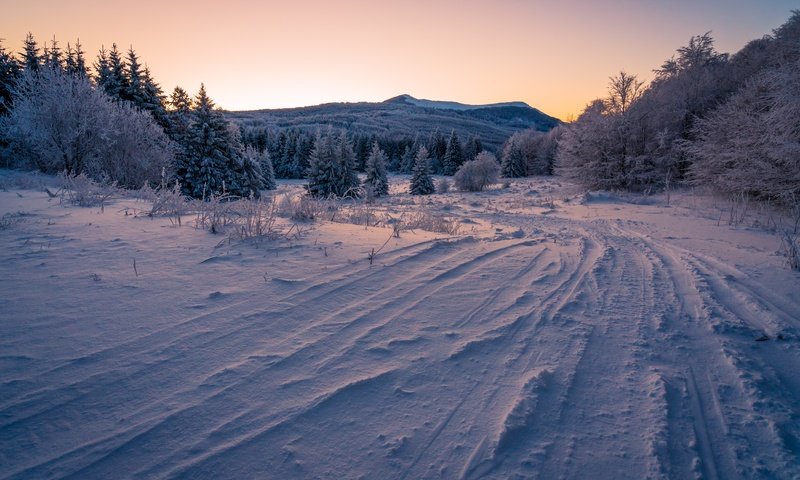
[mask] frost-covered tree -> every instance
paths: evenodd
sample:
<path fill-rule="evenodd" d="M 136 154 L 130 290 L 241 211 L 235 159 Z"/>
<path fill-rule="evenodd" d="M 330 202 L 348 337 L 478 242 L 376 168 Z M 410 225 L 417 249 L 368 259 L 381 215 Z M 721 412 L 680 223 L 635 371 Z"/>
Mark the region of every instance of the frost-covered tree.
<path fill-rule="evenodd" d="M 410 183 L 409 192 L 413 195 L 428 195 L 434 193 L 435 187 L 429 171 L 429 156 L 427 148 L 423 146 L 419 150 L 416 155 L 412 177 Z"/>
<path fill-rule="evenodd" d="M 497 182 L 500 174 L 500 167 L 495 156 L 488 152 L 482 152 L 476 156 L 475 160 L 465 162 L 454 176 L 454 184 L 459 190 L 466 191 L 481 191 L 488 186 Z"/>
<path fill-rule="evenodd" d="M 517 178 L 527 176 L 527 171 L 525 158 L 523 154 L 521 146 L 512 137 L 504 146 L 502 154 L 501 173 L 503 177 L 510 178 Z"/>
<path fill-rule="evenodd" d="M 20 53 L 20 66 L 26 71 L 37 72 L 41 66 L 43 60 L 40 56 L 40 49 L 31 32 L 27 33 L 27 34 L 23 44 L 23 49 Z"/>
<path fill-rule="evenodd" d="M 330 130 L 325 134 L 318 132 L 309 161 L 309 168 L 307 176 L 308 180 L 307 189 L 310 195 L 317 197 L 328 197 L 337 196 L 340 189 L 342 174 L 337 154 L 337 146 L 332 132 Z"/>
<path fill-rule="evenodd" d="M 355 161 L 355 153 L 345 131 L 341 131 L 339 138 L 337 152 L 337 159 L 340 165 L 341 177 L 338 189 L 337 195 L 341 197 L 348 197 L 358 196 L 359 192 L 360 182 L 357 175 Z"/>
<path fill-rule="evenodd" d="M 464 147 L 464 160 L 466 161 L 473 160 L 479 153 L 483 151 L 483 147 L 479 136 L 471 135 L 467 141 Z"/>
<path fill-rule="evenodd" d="M 54 35 L 49 48 L 45 41 L 43 60 L 45 66 L 52 69 L 61 71 L 64 67 L 62 52 Z"/>
<path fill-rule="evenodd" d="M 8 51 L 7 53 L 0 40 L 0 116 L 5 115 L 11 107 L 12 97 L 12 92 L 19 76 L 21 70 L 18 63 Z"/>
<path fill-rule="evenodd" d="M 442 159 L 442 174 L 447 175 L 454 175 L 464 162 L 463 150 L 459 139 L 454 129 L 449 139 L 445 153 Z"/>
<path fill-rule="evenodd" d="M 389 189 L 386 167 L 386 155 L 380 148 L 377 142 L 374 142 L 371 152 L 366 163 L 366 178 L 364 182 L 364 189 L 370 191 L 372 195 L 378 197 L 388 195 Z"/>
<path fill-rule="evenodd" d="M 128 87 L 128 78 L 126 74 L 126 67 L 121 53 L 118 49 L 115 42 L 108 53 L 102 47 L 98 56 L 97 65 L 97 84 L 109 95 L 115 99 L 123 99 Z"/>
<path fill-rule="evenodd" d="M 171 168 L 172 148 L 167 137 L 148 115 L 139 112 L 128 105 L 115 103 L 101 91 L 94 88 L 87 79 L 67 74 L 57 70 L 46 68 L 38 72 L 27 71 L 21 77 L 14 90 L 14 107 L 9 116 L 0 119 L 0 130 L 7 141 L 16 165 L 34 167 L 49 173 L 65 171 L 69 174 L 84 173 L 97 180 L 118 182 L 122 187 L 137 188 L 149 181 L 155 181 L 160 177 L 162 170 Z"/>
<path fill-rule="evenodd" d="M 85 59 L 85 53 L 83 50 L 79 39 L 77 39 L 74 49 L 68 42 L 65 54 L 65 69 L 68 74 L 83 77 L 88 77 L 88 72 Z"/>
<path fill-rule="evenodd" d="M 238 130 L 229 125 L 220 111 L 216 109 L 214 103 L 207 94 L 203 84 L 194 100 L 194 107 L 185 150 L 186 159 L 185 170 L 179 180 L 184 194 L 197 198 L 208 198 L 212 195 L 227 194 L 237 196 L 250 196 L 252 185 L 258 180 L 250 177 L 243 164 L 243 147 L 238 137 Z"/>
<path fill-rule="evenodd" d="M 94 80 L 97 85 L 102 88 L 104 84 L 109 83 L 111 74 L 108 51 L 102 45 L 98 52 L 97 57 L 93 65 L 95 72 Z"/>
<path fill-rule="evenodd" d="M 253 198 L 259 198 L 261 190 L 267 188 L 263 172 L 261 158 L 261 154 L 251 147 L 245 147 L 243 153 L 241 162 L 242 166 L 241 170 L 242 174 L 241 189 L 244 192 L 249 192 L 249 196 Z M 274 177 L 273 182 L 272 188 L 274 188 Z"/>
<path fill-rule="evenodd" d="M 126 80 L 122 88 L 119 93 L 120 98 L 128 101 L 140 108 L 145 103 L 144 92 L 144 85 L 142 77 L 142 68 L 139 59 L 132 46 L 127 51 L 124 67 L 124 73 Z"/>
<path fill-rule="evenodd" d="M 687 148 L 694 160 L 690 171 L 693 182 L 703 185 L 710 185 L 722 192 L 749 195 L 786 202 L 800 201 L 800 102 L 800 59 L 776 68 L 766 70 L 752 79 L 727 102 L 698 122 L 695 128 L 696 140 Z"/>
<path fill-rule="evenodd" d="M 273 190 L 277 188 L 277 184 L 273 166 L 270 158 L 269 153 L 266 149 L 260 150 L 253 147 L 249 147 L 254 149 L 256 153 L 255 159 L 260 163 L 263 180 L 263 189 L 268 190 Z"/>

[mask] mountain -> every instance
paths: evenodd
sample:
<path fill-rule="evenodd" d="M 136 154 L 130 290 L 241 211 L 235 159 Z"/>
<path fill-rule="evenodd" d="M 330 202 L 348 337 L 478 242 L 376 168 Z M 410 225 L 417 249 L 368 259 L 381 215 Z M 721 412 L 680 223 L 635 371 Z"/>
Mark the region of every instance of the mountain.
<path fill-rule="evenodd" d="M 483 105 L 469 105 L 455 102 L 418 99 L 408 95 L 400 95 L 381 102 L 331 103 L 307 107 L 226 112 L 227 118 L 243 127 L 266 127 L 275 129 L 296 128 L 312 131 L 330 126 L 354 132 L 413 137 L 418 134 L 425 137 L 437 130 L 446 134 L 453 130 L 463 139 L 478 134 L 485 146 L 496 151 L 511 134 L 519 130 L 532 128 L 546 132 L 562 122 L 522 102 L 512 102 Z"/>
<path fill-rule="evenodd" d="M 473 110 L 487 108 L 512 107 L 527 108 L 531 108 L 526 102 L 510 102 L 479 105 L 471 105 L 448 101 L 439 101 L 423 99 L 417 99 L 407 94 L 403 94 L 385 101 L 384 103 L 396 103 L 417 106 L 427 108 L 450 110 Z"/>

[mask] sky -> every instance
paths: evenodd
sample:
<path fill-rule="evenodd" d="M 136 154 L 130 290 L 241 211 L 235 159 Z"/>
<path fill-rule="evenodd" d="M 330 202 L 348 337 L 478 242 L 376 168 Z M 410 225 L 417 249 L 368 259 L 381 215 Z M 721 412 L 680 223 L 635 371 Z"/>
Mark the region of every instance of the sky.
<path fill-rule="evenodd" d="M 711 31 L 719 51 L 732 53 L 782 24 L 800 4 L 797 0 L 586 0 L 543 1 L 535 0 L 406 0 L 402 1 L 362 0 L 228 0 L 224 2 L 173 0 L 118 2 L 103 0 L 38 1 L 0 0 L 0 35 L 7 50 L 19 51 L 26 34 L 31 32 L 40 44 L 55 37 L 62 46 L 78 38 L 92 60 L 101 46 L 116 43 L 123 51 L 132 46 L 167 93 L 178 84 L 193 94 L 202 82 L 218 106 L 229 110 L 292 107 L 332 102 L 381 101 L 403 93 L 422 98 L 477 104 L 522 100 L 546 113 L 567 120 L 578 116 L 588 102 L 605 94 L 609 77 L 623 69 L 648 82 L 657 68 L 692 36 Z"/>

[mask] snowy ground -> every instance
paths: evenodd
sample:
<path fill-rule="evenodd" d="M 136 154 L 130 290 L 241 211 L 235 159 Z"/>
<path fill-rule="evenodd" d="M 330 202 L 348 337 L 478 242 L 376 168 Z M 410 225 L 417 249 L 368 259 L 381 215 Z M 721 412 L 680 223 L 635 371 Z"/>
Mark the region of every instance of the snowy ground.
<path fill-rule="evenodd" d="M 551 179 L 525 179 L 505 188 L 477 194 L 450 193 L 417 200 L 401 193 L 378 205 L 393 214 L 422 207 L 462 219 L 461 236 L 402 230 L 369 264 L 367 254 L 391 238 L 391 229 L 321 222 L 302 226 L 302 234 L 256 244 L 236 242 L 191 227 L 191 215 L 178 228 L 168 219 L 131 215 L 148 206 L 133 199 L 117 199 L 103 209 L 60 206 L 37 188 L 0 190 L 0 478 L 372 478 L 395 479 L 444 478 L 799 478 L 800 462 L 800 275 L 785 268 L 776 236 L 750 225 L 767 222 L 768 213 L 754 210 L 741 226 L 728 226 L 725 202 L 687 192 L 673 195 L 669 207 L 663 197 L 627 200 L 611 195 L 584 196 L 575 188 Z M 392 190 L 405 188 L 398 176 Z"/>

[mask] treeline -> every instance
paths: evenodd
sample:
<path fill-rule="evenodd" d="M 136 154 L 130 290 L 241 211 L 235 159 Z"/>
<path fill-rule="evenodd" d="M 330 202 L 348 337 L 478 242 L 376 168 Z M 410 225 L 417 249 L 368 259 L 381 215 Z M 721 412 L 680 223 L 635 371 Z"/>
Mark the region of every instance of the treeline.
<path fill-rule="evenodd" d="M 386 166 L 389 172 L 412 174 L 416 156 L 422 146 L 430 152 L 430 168 L 432 174 L 453 175 L 464 162 L 474 159 L 484 148 L 479 136 L 471 136 L 463 142 L 453 130 L 447 137 L 441 131 L 437 130 L 423 138 L 420 134 L 414 137 L 393 135 L 365 134 L 356 131 L 344 133 L 354 153 L 354 168 L 359 172 L 366 172 L 367 161 L 376 143 L 386 157 Z M 266 152 L 272 160 L 277 178 L 297 179 L 306 178 L 310 159 L 318 133 L 295 128 L 277 129 L 272 128 L 243 126 L 241 129 L 243 142 L 261 152 Z"/>
<path fill-rule="evenodd" d="M 127 188 L 139 188 L 146 184 L 179 182 L 183 194 L 198 198 L 207 198 L 213 195 L 258 196 L 261 190 L 276 187 L 269 157 L 243 143 L 238 128 L 226 121 L 202 85 L 194 99 L 179 86 L 167 97 L 132 47 L 124 54 L 114 44 L 110 50 L 102 48 L 90 67 L 79 42 L 62 50 L 55 39 L 40 49 L 32 35 L 28 34 L 21 52 L 14 56 L 0 44 L 0 154 L 5 165 L 31 167 L 50 173 L 65 172 L 69 175 L 84 174 L 98 181 L 113 182 Z"/>
<path fill-rule="evenodd" d="M 800 11 L 795 11 L 788 21 L 771 35 L 751 42 L 733 56 L 716 52 L 710 33 L 695 36 L 655 72 L 655 79 L 646 87 L 636 76 L 621 72 L 610 79 L 608 97 L 591 102 L 576 121 L 564 129 L 556 153 L 556 173 L 575 179 L 592 188 L 645 190 L 667 186 L 674 180 L 712 186 L 720 192 L 794 203 L 800 198 L 800 26 Z"/>

